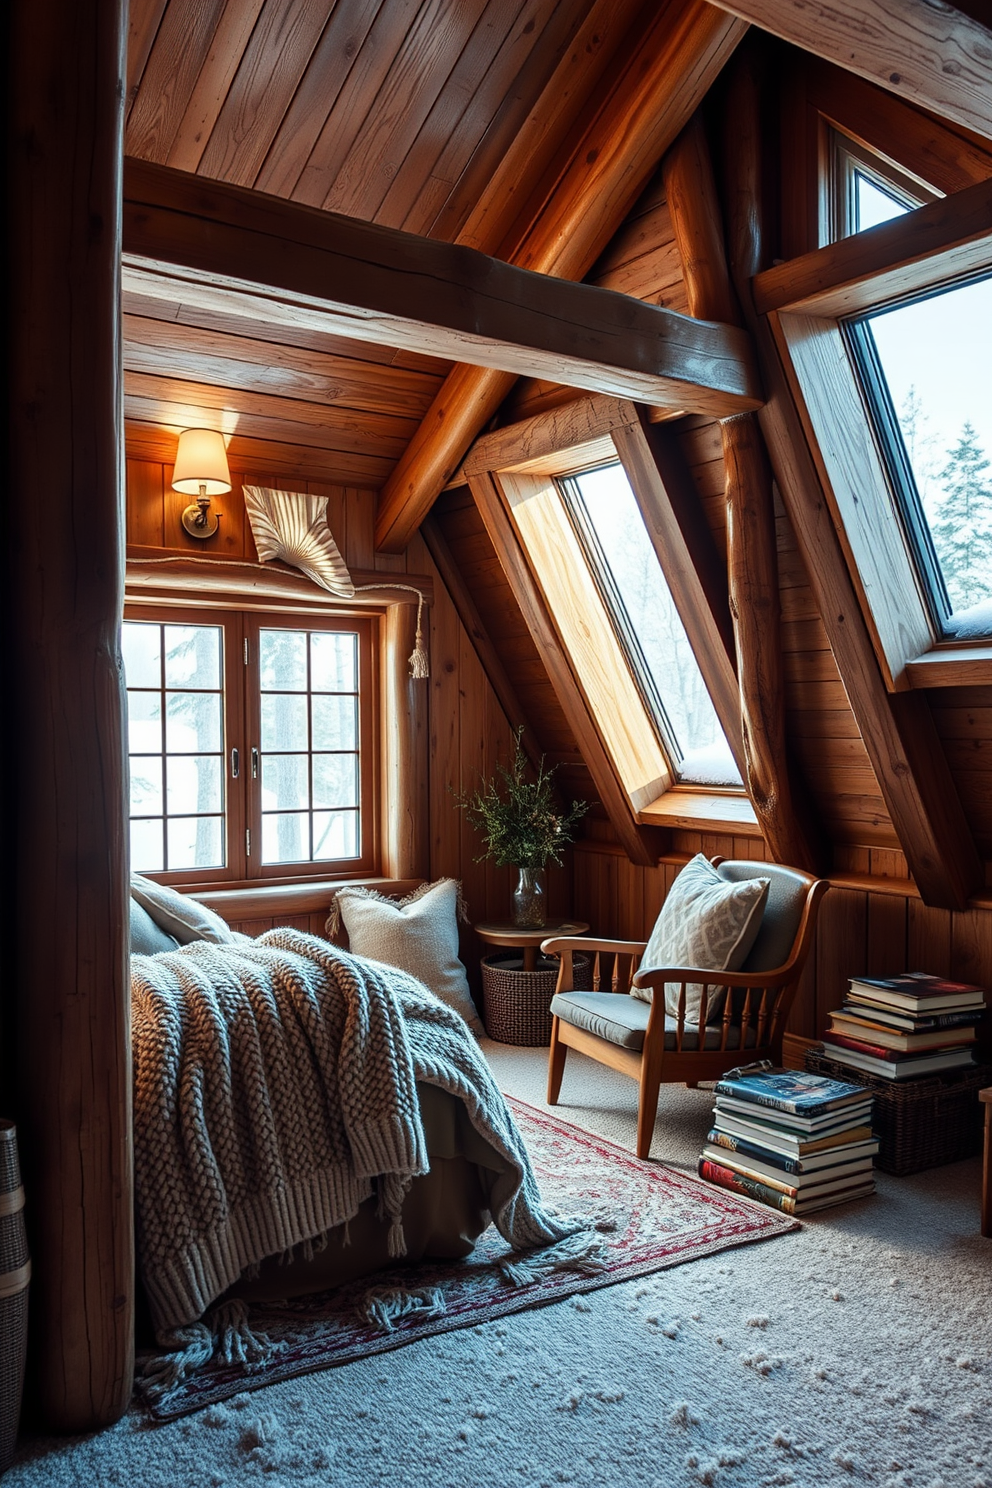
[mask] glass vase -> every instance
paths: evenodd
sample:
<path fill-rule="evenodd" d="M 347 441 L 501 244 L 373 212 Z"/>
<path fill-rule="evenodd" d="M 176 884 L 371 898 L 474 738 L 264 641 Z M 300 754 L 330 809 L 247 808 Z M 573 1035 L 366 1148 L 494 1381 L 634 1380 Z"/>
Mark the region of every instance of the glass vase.
<path fill-rule="evenodd" d="M 519 929 L 541 929 L 546 922 L 543 876 L 538 870 L 522 867 L 518 867 L 518 882 L 512 896 L 513 906 L 512 916 L 514 926 Z"/>

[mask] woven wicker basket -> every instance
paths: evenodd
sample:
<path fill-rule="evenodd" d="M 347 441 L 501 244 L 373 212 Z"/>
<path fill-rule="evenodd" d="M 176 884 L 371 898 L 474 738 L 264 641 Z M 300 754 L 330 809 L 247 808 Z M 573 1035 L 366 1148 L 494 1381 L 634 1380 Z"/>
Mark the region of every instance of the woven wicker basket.
<path fill-rule="evenodd" d="M 521 957 L 503 955 L 482 958 L 483 1019 L 488 1035 L 496 1041 L 521 1046 L 546 1046 L 550 1045 L 552 1018 L 549 1007 L 557 984 L 559 961 L 557 957 L 539 957 L 535 971 L 523 971 Z M 587 954 L 573 953 L 573 981 L 575 990 L 592 990 L 592 960 Z"/>
<path fill-rule="evenodd" d="M 10 1465 L 15 1448 L 22 1396 L 27 1339 L 28 1297 L 30 1267 L 23 1213 L 24 1196 L 21 1184 L 15 1125 L 0 1119 L 0 1473 Z"/>
<path fill-rule="evenodd" d="M 977 1092 L 992 1082 L 992 1066 L 986 1064 L 898 1081 L 863 1072 L 811 1050 L 806 1054 L 806 1070 L 866 1087 L 873 1095 L 872 1126 L 881 1144 L 874 1163 L 881 1171 L 900 1176 L 965 1158 L 981 1151 L 984 1124 Z"/>

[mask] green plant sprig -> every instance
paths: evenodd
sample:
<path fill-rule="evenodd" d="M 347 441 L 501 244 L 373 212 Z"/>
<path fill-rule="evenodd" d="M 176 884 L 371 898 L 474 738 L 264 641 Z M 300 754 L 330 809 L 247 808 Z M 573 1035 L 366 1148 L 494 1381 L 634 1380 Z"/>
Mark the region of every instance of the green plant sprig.
<path fill-rule="evenodd" d="M 486 849 L 475 861 L 491 859 L 499 866 L 517 866 L 535 871 L 543 869 L 548 861 L 561 865 L 561 852 L 573 840 L 575 824 L 588 809 L 588 803 L 573 800 L 570 810 L 563 812 L 556 804 L 553 789 L 553 777 L 557 767 L 545 768 L 543 754 L 534 780 L 527 780 L 528 759 L 521 746 L 522 727 L 515 731 L 513 759 L 509 767 L 497 763 L 495 776 L 482 782 L 478 790 L 470 794 L 456 795 L 457 807 L 466 811 L 469 820 L 482 836 Z"/>

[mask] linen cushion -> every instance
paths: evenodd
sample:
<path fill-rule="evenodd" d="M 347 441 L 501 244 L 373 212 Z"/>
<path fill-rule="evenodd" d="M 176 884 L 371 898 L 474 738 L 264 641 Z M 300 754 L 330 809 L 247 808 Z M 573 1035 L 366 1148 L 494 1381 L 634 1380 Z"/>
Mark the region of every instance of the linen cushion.
<path fill-rule="evenodd" d="M 156 924 L 145 908 L 132 896 L 129 901 L 130 921 L 130 949 L 132 953 L 148 955 L 177 949 L 179 944 L 176 938 Z"/>
<path fill-rule="evenodd" d="M 131 874 L 131 895 L 158 926 L 182 946 L 198 939 L 216 943 L 232 943 L 235 939 L 234 933 L 222 918 L 197 900 L 135 873 Z"/>
<path fill-rule="evenodd" d="M 551 1011 L 562 1020 L 596 1035 L 620 1047 L 639 1052 L 643 1047 L 651 1005 L 623 994 L 588 992 L 556 994 L 551 1003 Z M 703 1050 L 719 1050 L 723 1031 L 721 1024 L 707 1026 L 704 1031 Z M 664 1044 L 665 1050 L 674 1050 L 677 1045 L 677 1020 L 666 1015 Z M 698 1027 L 687 1023 L 683 1030 L 683 1050 L 696 1050 L 698 1046 Z M 728 1031 L 727 1048 L 736 1049 L 740 1041 L 740 1026 L 731 1026 Z M 749 1028 L 746 1043 L 751 1047 L 755 1041 L 755 1029 Z"/>
<path fill-rule="evenodd" d="M 755 877 L 742 882 L 726 882 L 702 854 L 698 854 L 681 870 L 668 894 L 643 955 L 640 969 L 683 967 L 730 971 L 740 969 L 760 929 L 770 882 L 768 877 Z M 686 989 L 685 1022 L 698 1023 L 703 983 L 689 983 Z M 722 1007 L 726 990 L 715 984 L 707 986 L 707 1022 L 713 1021 Z M 671 1016 L 677 1016 L 681 989 L 679 983 L 665 983 L 665 1009 Z M 634 997 L 650 1003 L 653 988 L 631 988 Z"/>
<path fill-rule="evenodd" d="M 460 1013 L 474 1033 L 482 1033 L 482 1025 L 470 992 L 465 968 L 458 955 L 458 929 L 459 883 L 451 878 L 423 886 L 401 900 L 390 899 L 364 887 L 348 887 L 337 891 L 327 929 L 334 936 L 338 914 L 347 932 L 350 949 L 354 954 L 399 968 L 420 980 L 443 1001 Z"/>

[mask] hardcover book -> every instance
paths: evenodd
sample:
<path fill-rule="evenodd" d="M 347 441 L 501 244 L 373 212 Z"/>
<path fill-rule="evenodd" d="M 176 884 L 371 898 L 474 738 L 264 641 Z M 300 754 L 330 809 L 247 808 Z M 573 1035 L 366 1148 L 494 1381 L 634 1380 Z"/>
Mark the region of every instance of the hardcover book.
<path fill-rule="evenodd" d="M 703 1157 L 727 1167 L 747 1177 L 756 1179 L 775 1189 L 798 1196 L 810 1190 L 823 1191 L 846 1185 L 851 1178 L 871 1170 L 873 1161 L 870 1156 L 834 1166 L 818 1172 L 798 1174 L 787 1174 L 773 1164 L 739 1154 L 725 1153 L 719 1146 L 708 1144 L 703 1151 Z"/>
<path fill-rule="evenodd" d="M 823 1151 L 802 1156 L 786 1153 L 756 1141 L 715 1127 L 707 1134 L 707 1144 L 738 1154 L 745 1159 L 758 1161 L 787 1174 L 799 1175 L 817 1172 L 864 1158 L 870 1158 L 878 1151 L 879 1143 L 875 1138 L 830 1147 Z"/>
<path fill-rule="evenodd" d="M 969 984 L 958 983 L 922 972 L 913 972 L 890 978 L 878 978 L 860 977 L 851 979 L 850 986 L 852 991 L 873 1000 L 914 1011 L 947 1007 L 958 1009 L 985 1006 L 985 993 L 982 988 Z"/>
<path fill-rule="evenodd" d="M 839 1010 L 841 1015 L 870 1022 L 875 1025 L 911 1033 L 933 1031 L 949 1028 L 974 1027 L 981 1021 L 984 1010 L 980 1007 L 957 1011 L 914 1014 L 904 1010 L 883 1006 L 867 999 L 861 1000 L 850 1000 Z"/>
<path fill-rule="evenodd" d="M 830 1032 L 881 1049 L 887 1049 L 909 1053 L 918 1050 L 963 1046 L 976 1041 L 975 1026 L 945 1027 L 927 1031 L 913 1032 L 901 1030 L 842 1011 L 830 1013 Z"/>
<path fill-rule="evenodd" d="M 871 1092 L 861 1088 L 861 1099 L 858 1104 L 827 1112 L 821 1116 L 794 1115 L 790 1112 L 756 1104 L 747 1100 L 739 1100 L 733 1097 L 718 1095 L 715 1108 L 720 1115 L 725 1112 L 749 1119 L 755 1112 L 764 1112 L 769 1122 L 777 1127 L 796 1132 L 808 1138 L 825 1135 L 871 1120 Z"/>
<path fill-rule="evenodd" d="M 896 1062 L 870 1056 L 854 1050 L 831 1044 L 829 1048 L 829 1057 L 837 1062 L 849 1065 L 856 1069 L 896 1080 L 938 1073 L 942 1071 L 974 1065 L 970 1049 L 943 1051 L 907 1058 L 901 1058 Z"/>
<path fill-rule="evenodd" d="M 698 1164 L 699 1175 L 707 1181 L 758 1201 L 783 1212 L 797 1216 L 867 1195 L 874 1191 L 874 1179 L 870 1174 L 858 1175 L 865 1180 L 831 1194 L 823 1194 L 807 1198 L 796 1198 L 702 1156 Z"/>
<path fill-rule="evenodd" d="M 715 1084 L 716 1096 L 754 1104 L 795 1116 L 808 1118 L 824 1116 L 849 1106 L 863 1103 L 868 1094 L 862 1087 L 809 1072 L 765 1067 L 744 1067 L 729 1073 Z"/>
<path fill-rule="evenodd" d="M 838 1145 L 872 1140 L 873 1134 L 867 1122 L 860 1122 L 855 1126 L 847 1126 L 827 1134 L 807 1137 L 801 1132 L 789 1130 L 756 1120 L 741 1117 L 724 1109 L 717 1109 L 714 1118 L 714 1129 L 733 1137 L 739 1137 L 790 1157 L 803 1157 L 818 1152 L 828 1151 Z"/>
<path fill-rule="evenodd" d="M 866 1032 L 865 1037 L 859 1038 L 838 1030 L 832 1030 L 823 1035 L 823 1041 L 830 1046 L 851 1049 L 866 1055 L 891 1062 L 897 1062 L 908 1056 L 938 1054 L 952 1050 L 961 1051 L 969 1041 L 956 1037 L 944 1037 L 936 1044 L 904 1047 L 893 1047 L 871 1041 Z"/>

